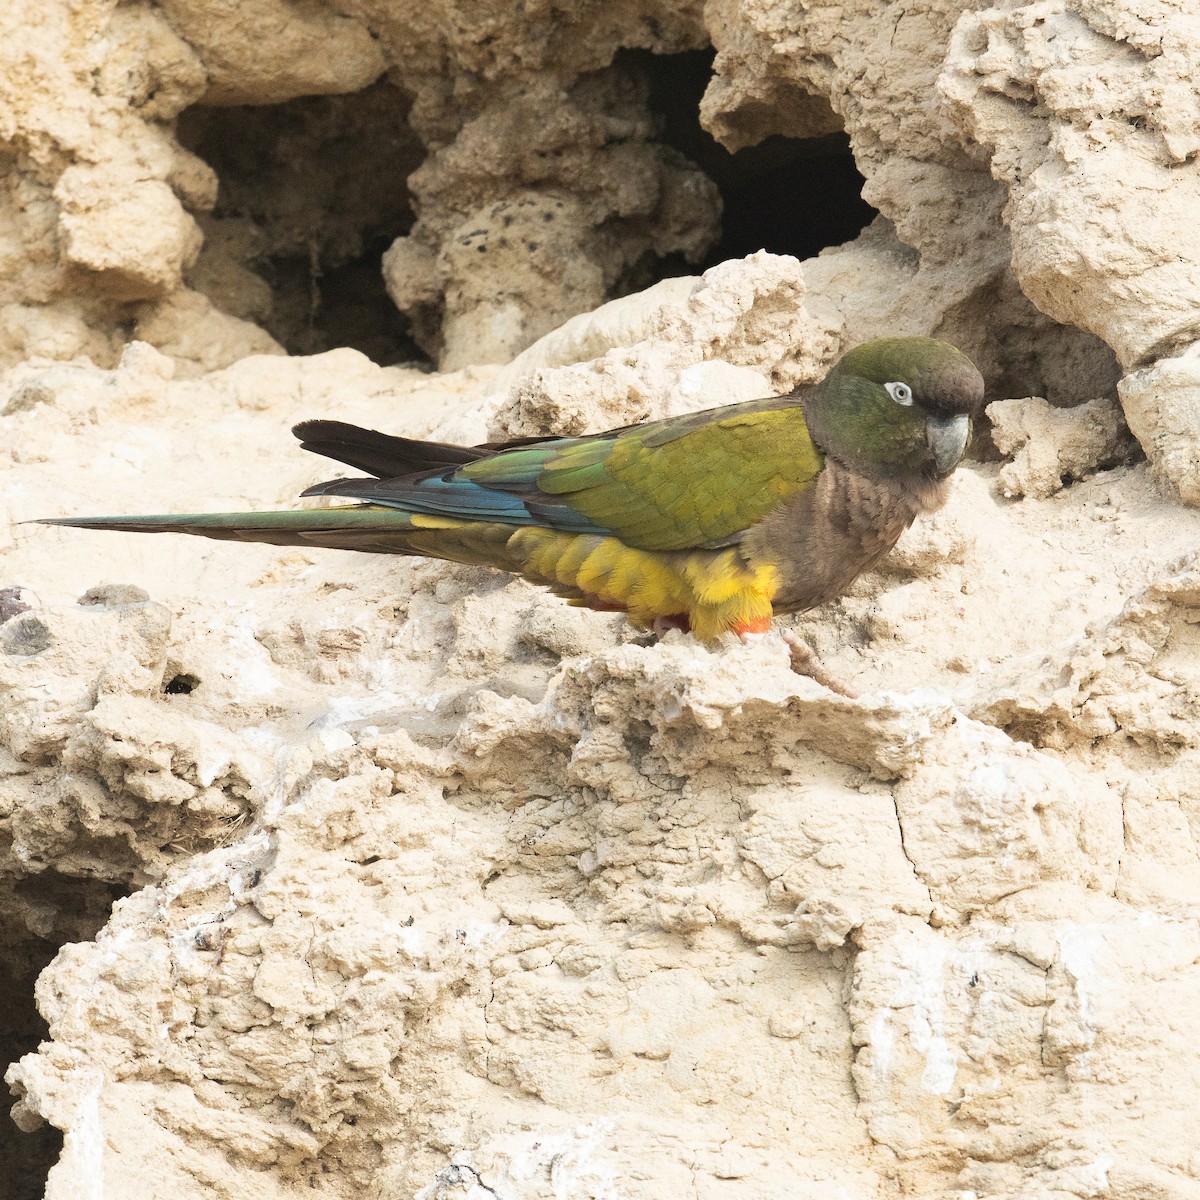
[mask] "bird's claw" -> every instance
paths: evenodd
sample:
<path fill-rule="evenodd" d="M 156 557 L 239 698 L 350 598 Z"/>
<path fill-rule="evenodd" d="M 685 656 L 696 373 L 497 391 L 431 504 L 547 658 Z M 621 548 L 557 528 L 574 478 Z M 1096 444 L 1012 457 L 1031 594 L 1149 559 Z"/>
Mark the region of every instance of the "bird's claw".
<path fill-rule="evenodd" d="M 809 643 L 794 631 L 785 629 L 781 631 L 782 637 L 788 648 L 791 669 L 798 674 L 812 679 L 822 686 L 835 693 L 850 699 L 857 699 L 859 694 L 834 677 L 823 667 Z"/>

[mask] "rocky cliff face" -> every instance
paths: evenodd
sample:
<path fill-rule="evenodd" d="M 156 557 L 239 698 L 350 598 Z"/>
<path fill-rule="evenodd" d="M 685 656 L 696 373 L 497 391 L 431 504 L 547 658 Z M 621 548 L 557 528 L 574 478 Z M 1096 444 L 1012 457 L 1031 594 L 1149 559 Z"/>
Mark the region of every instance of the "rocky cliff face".
<path fill-rule="evenodd" d="M 27 1 L 0 13 L 0 445 L 7 536 L 0 559 L 0 1041 L 17 1103 L 1 1137 L 20 1197 L 285 1197 L 303 1188 L 337 1196 L 607 1200 L 650 1198 L 1188 1196 L 1200 1191 L 1193 1141 L 1200 931 L 1200 420 L 1194 296 L 1200 293 L 1197 20 L 1184 4 L 1073 0 L 990 7 L 969 3 L 458 4 Z M 946 510 L 910 531 L 882 570 L 795 624 L 862 698 L 850 701 L 790 672 L 778 641 L 708 650 L 676 633 L 660 644 L 496 574 L 444 564 L 20 526 L 45 514 L 281 507 L 329 470 L 293 449 L 288 426 L 315 415 L 447 439 L 587 430 L 781 391 L 817 376 L 843 348 L 881 333 L 936 334 L 964 347 L 989 377 L 989 416 Z M 684 118 L 702 123 L 735 176 L 759 147 L 812 173 L 844 132 L 877 217 L 858 237 L 805 260 L 764 252 L 679 275 L 720 255 L 722 180 L 671 131 Z M 686 104 L 668 64 L 715 51 L 703 99 Z"/>

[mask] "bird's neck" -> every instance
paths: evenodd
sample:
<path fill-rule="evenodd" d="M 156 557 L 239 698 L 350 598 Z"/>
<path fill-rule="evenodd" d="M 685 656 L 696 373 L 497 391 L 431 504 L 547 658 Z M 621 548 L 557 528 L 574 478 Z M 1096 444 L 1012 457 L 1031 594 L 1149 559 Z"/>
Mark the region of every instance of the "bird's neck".
<path fill-rule="evenodd" d="M 871 568 L 889 551 L 917 516 L 941 507 L 948 495 L 948 481 L 872 480 L 830 456 L 815 485 L 776 510 L 748 534 L 742 545 L 752 561 L 771 562 L 778 571 L 779 590 L 775 600 L 775 612 L 801 611 L 826 602 L 843 593 L 860 573 Z"/>

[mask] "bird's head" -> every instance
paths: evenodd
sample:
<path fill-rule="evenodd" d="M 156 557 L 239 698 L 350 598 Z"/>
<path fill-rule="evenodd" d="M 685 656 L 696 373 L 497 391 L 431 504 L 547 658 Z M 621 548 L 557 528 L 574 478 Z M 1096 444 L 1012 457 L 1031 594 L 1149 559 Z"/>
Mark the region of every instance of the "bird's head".
<path fill-rule="evenodd" d="M 947 478 L 962 458 L 970 433 L 970 422 L 982 406 L 985 384 L 979 371 L 964 354 L 951 345 L 933 338 L 879 338 L 848 351 L 814 389 L 805 408 L 815 438 L 822 449 L 847 465 L 874 477 L 937 481 Z"/>

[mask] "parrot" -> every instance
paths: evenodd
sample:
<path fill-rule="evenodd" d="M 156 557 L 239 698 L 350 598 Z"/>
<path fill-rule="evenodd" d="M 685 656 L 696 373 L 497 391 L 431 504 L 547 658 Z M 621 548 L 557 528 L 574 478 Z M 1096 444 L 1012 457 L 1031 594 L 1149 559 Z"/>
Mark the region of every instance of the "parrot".
<path fill-rule="evenodd" d="M 836 598 L 886 554 L 916 518 L 942 507 L 984 397 L 984 378 L 966 355 L 944 341 L 920 337 L 889 337 L 866 342 L 847 351 L 820 381 L 782 396 L 742 402 L 581 436 L 527 438 L 468 446 L 393 436 L 334 420 L 305 420 L 292 429 L 302 447 L 368 474 L 316 484 L 301 494 L 355 501 L 330 507 L 261 512 L 49 518 L 43 524 L 137 532 L 170 532 L 285 546 L 320 547 L 433 558 L 506 570 L 593 610 L 624 613 L 633 624 L 660 634 L 678 628 L 709 644 L 728 632 L 744 637 L 767 632 L 774 616 L 807 610 Z"/>

